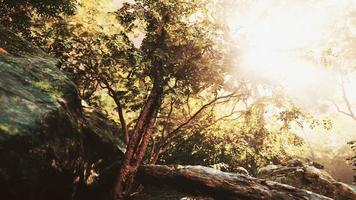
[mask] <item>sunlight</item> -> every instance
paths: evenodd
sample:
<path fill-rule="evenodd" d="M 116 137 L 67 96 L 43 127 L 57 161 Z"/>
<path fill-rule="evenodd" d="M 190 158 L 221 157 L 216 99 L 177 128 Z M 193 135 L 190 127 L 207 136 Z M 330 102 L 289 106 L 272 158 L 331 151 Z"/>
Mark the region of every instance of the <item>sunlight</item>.
<path fill-rule="evenodd" d="M 329 4 L 317 4 L 312 6 L 306 3 L 297 3 L 294 1 L 288 1 L 283 3 L 275 1 L 264 2 L 260 1 L 252 5 L 247 5 L 248 10 L 243 6 L 244 11 L 240 12 L 239 7 L 236 15 L 229 18 L 228 23 L 233 33 L 237 44 L 243 53 L 241 62 L 239 67 L 251 73 L 253 77 L 265 79 L 283 84 L 288 89 L 292 90 L 305 88 L 322 80 L 326 74 L 325 70 L 319 61 L 320 55 L 323 49 L 322 42 L 331 30 L 329 28 L 335 17 L 337 8 L 331 8 L 326 6 Z"/>
<path fill-rule="evenodd" d="M 330 148 L 343 147 L 347 141 L 355 138 L 355 126 L 353 121 L 346 116 L 338 113 L 332 102 L 336 102 L 343 112 L 348 110 L 343 98 L 340 83 L 340 69 L 356 66 L 354 54 L 344 54 L 344 50 L 351 47 L 344 47 L 343 40 L 346 25 L 350 27 L 350 34 L 356 39 L 355 25 L 349 24 L 350 16 L 345 13 L 356 8 L 356 1 L 351 0 L 297 1 L 272 1 L 248 1 L 227 6 L 227 9 L 233 9 L 232 15 L 228 15 L 227 20 L 234 42 L 238 49 L 239 54 L 235 55 L 239 61 L 236 67 L 241 72 L 248 75 L 250 79 L 265 81 L 283 86 L 285 92 L 292 98 L 294 103 L 313 113 L 318 113 L 322 116 L 331 116 L 337 119 L 333 128 L 330 132 L 332 136 L 325 134 L 326 130 L 311 130 L 298 134 L 311 143 Z M 348 72 L 345 81 L 345 91 L 352 107 L 356 106 L 356 74 Z M 325 59 L 331 62 L 326 64 Z M 327 54 L 326 58 L 322 57 Z"/>
<path fill-rule="evenodd" d="M 46 1 L 32 0 L 20 1 L 0 0 L 0 161 L 0 184 L 0 199 L 38 200 L 51 199 L 69 200 L 104 199 L 116 200 L 133 199 L 235 199 L 241 197 L 253 200 L 276 198 L 285 199 L 356 199 L 356 0 L 86 0 Z"/>

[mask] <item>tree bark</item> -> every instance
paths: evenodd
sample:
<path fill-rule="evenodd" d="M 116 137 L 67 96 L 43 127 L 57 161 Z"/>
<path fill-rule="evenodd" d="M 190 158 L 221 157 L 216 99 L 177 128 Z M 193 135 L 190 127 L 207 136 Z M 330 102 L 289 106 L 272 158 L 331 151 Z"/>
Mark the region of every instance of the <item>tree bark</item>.
<path fill-rule="evenodd" d="M 129 139 L 129 134 L 128 129 L 123 113 L 122 106 L 120 102 L 117 98 L 116 96 L 114 99 L 114 100 L 117 106 L 117 110 L 119 117 L 120 123 L 123 131 L 124 137 L 124 141 L 127 146 Z"/>
<path fill-rule="evenodd" d="M 156 162 L 157 162 L 160 155 L 161 155 L 160 152 L 160 147 L 158 146 L 159 144 L 157 146 L 153 146 L 153 152 L 150 158 L 149 164 L 156 164 Z"/>
<path fill-rule="evenodd" d="M 118 198 L 121 199 L 128 195 L 131 186 L 134 178 L 139 167 L 141 163 L 147 148 L 149 138 L 151 137 L 152 132 L 152 128 L 157 115 L 158 110 L 160 106 L 163 93 L 163 86 L 161 81 L 156 81 L 154 84 L 152 89 L 143 109 L 142 110 L 135 126 L 130 136 L 128 144 L 126 149 L 125 156 L 124 160 L 119 170 L 117 183 L 115 188 L 115 192 Z"/>
<path fill-rule="evenodd" d="M 305 200 L 309 199 L 314 200 L 331 200 L 330 198 L 314 193 L 287 185 L 275 182 L 232 173 L 222 172 L 211 168 L 199 166 L 181 166 L 177 165 L 173 166 L 157 165 L 148 165 L 144 166 L 141 166 L 137 175 L 137 180 L 147 185 L 167 185 L 183 192 L 187 192 L 194 195 L 202 195 L 212 197 L 217 200 L 221 199 L 226 200 Z"/>

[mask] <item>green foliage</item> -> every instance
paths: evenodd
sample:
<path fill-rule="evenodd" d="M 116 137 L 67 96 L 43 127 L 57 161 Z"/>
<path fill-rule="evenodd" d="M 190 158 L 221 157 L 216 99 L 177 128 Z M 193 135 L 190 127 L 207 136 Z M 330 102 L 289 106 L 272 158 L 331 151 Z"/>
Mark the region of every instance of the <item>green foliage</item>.
<path fill-rule="evenodd" d="M 213 93 L 221 89 L 223 82 L 224 72 L 227 66 L 223 66 L 224 53 L 225 49 L 222 46 L 222 36 L 219 31 L 219 26 L 206 19 L 192 22 L 188 19 L 197 13 L 206 13 L 203 1 L 196 2 L 186 1 L 138 1 L 133 4 L 126 4 L 118 11 L 113 14 L 103 10 L 98 6 L 91 6 L 92 1 L 82 1 L 82 7 L 77 8 L 80 14 L 62 19 L 50 20 L 45 20 L 39 23 L 31 29 L 31 37 L 34 42 L 48 52 L 60 59 L 59 67 L 66 72 L 79 87 L 82 98 L 91 104 L 105 109 L 117 119 L 115 110 L 114 99 L 108 99 L 102 91 L 106 91 L 108 95 L 119 99 L 125 113 L 129 126 L 134 124 L 136 117 L 143 106 L 149 90 L 154 80 L 154 71 L 159 71 L 164 81 L 165 97 L 177 99 L 185 99 L 187 95 L 192 96 L 207 89 Z M 115 24 L 116 30 L 99 24 L 95 21 L 97 15 Z M 144 33 L 141 45 L 137 46 L 132 36 L 137 32 Z M 167 112 L 167 104 L 161 108 L 161 112 Z M 116 91 L 122 91 L 122 94 L 118 96 Z M 91 12 L 92 16 L 82 14 Z M 157 125 L 162 125 L 159 119 Z M 115 14 L 116 20 L 111 19 Z M 171 127 L 179 125 L 175 123 Z"/>
<path fill-rule="evenodd" d="M 199 12 L 204 12 L 203 1 L 188 1 L 184 0 L 176 1 L 171 0 L 155 1 L 138 0 L 135 4 L 125 4 L 117 13 L 117 18 L 125 28 L 129 31 L 139 24 L 143 25 L 146 34 L 141 46 L 140 51 L 142 58 L 142 63 L 145 67 L 143 73 L 152 76 L 152 67 L 158 67 L 166 81 L 166 82 L 173 81 L 174 85 L 173 90 L 192 90 L 196 92 L 206 87 L 212 83 L 221 84 L 223 80 L 223 69 L 221 66 L 222 54 L 221 49 L 215 48 L 221 38 L 217 31 L 219 27 L 206 20 L 194 22 L 194 23 L 189 22 L 189 17 Z"/>
<path fill-rule="evenodd" d="M 182 137 L 176 140 L 169 151 L 165 153 L 158 163 L 171 164 L 188 164 L 210 166 L 224 163 L 226 171 L 236 172 L 239 167 L 245 167 L 251 174 L 256 174 L 258 168 L 266 165 L 270 163 L 278 164 L 283 161 L 287 160 L 294 155 L 284 150 L 285 146 L 294 146 L 294 150 L 298 150 L 302 149 L 303 141 L 302 139 L 292 134 L 285 134 L 281 136 L 279 132 L 265 132 L 269 134 L 262 139 L 254 137 L 256 134 L 261 136 L 262 132 L 254 132 L 246 133 L 236 127 L 235 131 L 220 135 L 211 134 L 211 132 L 200 132 L 188 134 L 188 136 Z M 289 140 L 282 145 L 279 140 L 283 138 Z M 264 143 L 260 143 L 263 139 Z M 258 140 L 260 142 L 257 147 Z"/>
<path fill-rule="evenodd" d="M 276 112 L 272 116 L 268 116 L 266 107 L 272 102 L 260 99 L 256 101 L 241 111 L 239 115 L 235 116 L 231 119 L 220 121 L 212 126 L 209 125 L 214 122 L 215 117 L 211 120 L 204 118 L 200 121 L 200 128 L 192 128 L 188 130 L 186 134 L 182 134 L 172 145 L 171 149 L 167 151 L 159 161 L 160 163 L 169 164 L 177 163 L 182 164 L 192 164 L 218 167 L 223 165 L 224 170 L 231 171 L 237 171 L 238 167 L 244 167 L 252 174 L 256 174 L 259 167 L 262 167 L 270 163 L 278 164 L 294 156 L 300 156 L 304 150 L 304 140 L 292 133 L 290 128 L 293 123 L 303 123 L 304 120 L 301 112 L 292 107 L 291 109 L 286 108 L 280 112 Z M 276 127 L 270 127 L 270 123 L 280 125 Z M 286 113 L 289 113 L 287 118 Z"/>
<path fill-rule="evenodd" d="M 56 17 L 62 14 L 73 14 L 77 5 L 77 0 L 0 0 L 0 21 L 3 26 L 9 27 L 16 31 L 19 31 L 28 36 L 30 26 L 37 22 L 32 20 L 34 15 L 40 16 L 45 18 L 52 17 Z"/>
<path fill-rule="evenodd" d="M 78 17 L 68 18 L 61 20 L 48 20 L 35 27 L 31 33 L 34 41 L 44 49 L 61 60 L 60 67 L 69 74 L 79 87 L 83 98 L 90 102 L 98 90 L 109 87 L 114 90 L 125 90 L 126 92 L 121 98 L 123 105 L 130 111 L 136 112 L 141 108 L 153 79 L 153 72 L 159 70 L 167 86 L 166 94 L 173 93 L 177 95 L 183 95 L 187 93 L 198 92 L 215 84 L 216 90 L 220 88 L 223 82 L 224 70 L 222 66 L 223 50 L 217 44 L 222 39 L 218 31 L 218 26 L 206 20 L 194 22 L 189 22 L 188 18 L 198 12 L 204 12 L 203 2 L 180 1 L 164 1 L 160 2 L 152 1 L 138 1 L 133 4 L 126 4 L 115 13 L 118 21 L 113 21 L 119 25 L 116 31 L 101 31 L 106 29 L 98 25 L 93 29 L 93 23 L 89 25 Z M 130 37 L 138 31 L 145 34 L 140 47 L 135 46 L 135 40 Z M 105 12 L 95 8 L 90 8 L 89 12 Z"/>

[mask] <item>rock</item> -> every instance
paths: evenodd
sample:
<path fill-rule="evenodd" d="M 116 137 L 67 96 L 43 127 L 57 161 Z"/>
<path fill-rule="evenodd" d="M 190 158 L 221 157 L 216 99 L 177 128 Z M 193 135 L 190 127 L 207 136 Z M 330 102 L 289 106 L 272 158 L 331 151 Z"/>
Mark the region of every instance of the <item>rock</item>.
<path fill-rule="evenodd" d="M 244 175 L 249 175 L 249 173 L 245 168 L 241 167 L 237 167 L 236 169 L 236 173 Z"/>
<path fill-rule="evenodd" d="M 312 163 L 311 161 L 311 165 L 319 169 L 324 169 L 324 166 L 321 164 L 317 162 L 313 161 Z"/>
<path fill-rule="evenodd" d="M 257 174 L 260 175 L 268 174 L 272 171 L 279 168 L 278 167 L 277 165 L 268 165 L 264 167 L 258 169 Z"/>
<path fill-rule="evenodd" d="M 97 112 L 83 111 L 77 89 L 72 81 L 56 67 L 57 61 L 21 38 L 0 26 L 0 47 L 2 51 L 0 55 L 0 181 L 0 199 L 25 199 L 29 200 L 56 199 L 66 200 L 71 198 L 78 190 L 77 186 L 79 182 L 85 182 L 87 177 L 86 172 L 96 163 L 102 163 L 109 158 L 116 159 L 123 155 L 122 151 L 123 147 L 116 137 L 118 128 L 113 128 L 115 124 Z"/>
<path fill-rule="evenodd" d="M 80 131 L 81 107 L 78 93 L 73 83 L 62 73 L 56 67 L 56 60 L 46 55 L 41 51 L 7 30 L 0 28 L 0 47 L 6 51 L 8 55 L 0 54 L 0 161 L 0 193 L 4 196 L 10 196 L 15 193 L 19 199 L 35 196 L 40 193 L 44 196 L 55 195 L 63 199 L 68 199 L 72 193 L 73 181 L 79 174 L 74 170 L 82 167 L 83 148 L 80 142 Z M 57 190 L 58 185 L 64 185 L 61 191 Z"/>
<path fill-rule="evenodd" d="M 84 133 L 84 145 L 86 157 L 87 161 L 95 162 L 99 159 L 105 159 L 109 161 L 111 166 L 113 160 L 121 160 L 126 149 L 125 146 L 126 146 L 119 138 L 120 129 L 114 121 L 109 120 L 107 116 L 98 110 L 88 107 L 83 107 L 83 111 L 85 122 L 85 126 L 83 126 L 82 131 Z M 110 156 L 114 156 L 115 157 L 110 159 Z"/>
<path fill-rule="evenodd" d="M 297 159 L 292 159 L 287 161 L 287 162 L 281 164 L 283 165 L 291 167 L 299 167 L 303 166 L 303 161 L 301 159 L 295 158 Z"/>
<path fill-rule="evenodd" d="M 281 165 L 269 165 L 260 169 L 258 172 L 257 177 L 279 182 L 285 184 L 304 189 L 326 196 L 330 197 L 337 200 L 351 200 L 356 199 L 356 192 L 350 187 L 346 184 L 337 181 L 330 176 L 327 172 L 322 169 L 322 165 L 313 162 L 309 163 L 304 162 L 298 159 L 294 159 L 287 162 Z"/>
<path fill-rule="evenodd" d="M 356 191 L 356 185 L 350 185 L 350 184 L 348 185 Z"/>

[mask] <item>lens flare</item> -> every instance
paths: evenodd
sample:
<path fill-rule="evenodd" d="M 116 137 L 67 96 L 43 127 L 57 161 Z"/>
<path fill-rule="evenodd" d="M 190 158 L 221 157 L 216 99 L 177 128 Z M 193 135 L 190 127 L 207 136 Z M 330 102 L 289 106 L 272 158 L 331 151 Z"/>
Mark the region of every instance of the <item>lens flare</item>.
<path fill-rule="evenodd" d="M 345 21 L 343 17 L 343 10 L 353 4 L 353 1 L 312 1 L 304 2 L 302 1 L 255 1 L 241 5 L 241 2 L 237 3 L 237 7 L 234 15 L 227 18 L 227 20 L 236 44 L 242 53 L 238 67 L 243 71 L 248 72 L 250 76 L 256 79 L 264 79 L 281 84 L 295 96 L 307 88 L 319 86 L 323 82 L 328 82 L 332 79 L 338 79 L 335 75 L 335 71 L 326 66 L 322 59 L 323 53 L 330 45 L 330 41 L 336 27 Z"/>

